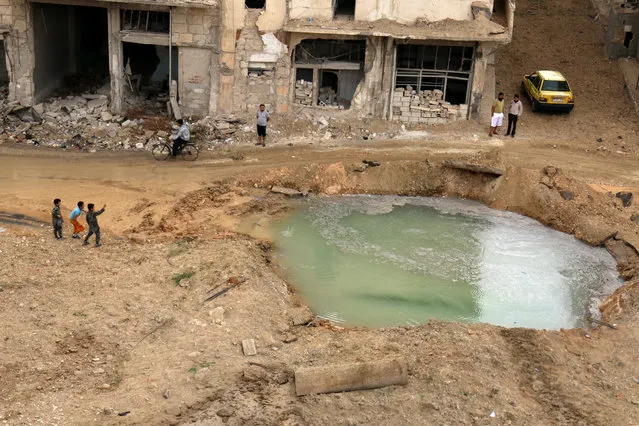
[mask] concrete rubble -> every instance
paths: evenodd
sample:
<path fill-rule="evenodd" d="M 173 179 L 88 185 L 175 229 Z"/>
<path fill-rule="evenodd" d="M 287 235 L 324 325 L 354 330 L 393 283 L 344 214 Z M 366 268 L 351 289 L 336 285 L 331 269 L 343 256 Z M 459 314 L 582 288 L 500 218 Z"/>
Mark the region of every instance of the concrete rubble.
<path fill-rule="evenodd" d="M 396 88 L 393 93 L 392 106 L 393 119 L 405 122 L 414 123 L 437 124 L 442 124 L 460 119 L 466 119 L 468 112 L 468 105 L 453 105 L 443 99 L 444 93 L 440 90 L 421 90 L 417 91 L 410 86 L 403 88 Z"/>

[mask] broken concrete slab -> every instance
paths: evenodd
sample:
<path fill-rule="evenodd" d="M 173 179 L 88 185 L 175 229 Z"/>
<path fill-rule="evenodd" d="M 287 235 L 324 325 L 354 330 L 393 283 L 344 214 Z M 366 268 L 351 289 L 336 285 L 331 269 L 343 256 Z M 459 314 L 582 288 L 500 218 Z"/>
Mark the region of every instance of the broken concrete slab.
<path fill-rule="evenodd" d="M 252 356 L 257 355 L 257 352 L 254 339 L 245 339 L 247 340 L 242 340 L 242 346 L 243 352 L 245 356 Z"/>
<path fill-rule="evenodd" d="M 14 111 L 10 114 L 25 122 L 30 123 L 38 124 L 42 122 L 42 118 L 33 107 L 26 107 Z"/>
<path fill-rule="evenodd" d="M 107 111 L 103 111 L 100 117 L 102 121 L 111 121 L 113 118 L 112 114 Z"/>
<path fill-rule="evenodd" d="M 88 101 L 87 106 L 87 108 L 93 109 L 97 108 L 101 108 L 104 107 L 108 105 L 108 101 L 105 97 L 105 99 L 102 99 L 98 98 L 100 99 L 95 99 Z"/>
<path fill-rule="evenodd" d="M 288 197 L 303 197 L 307 195 L 307 194 L 297 190 L 289 188 L 276 186 L 271 187 L 271 192 L 274 193 L 278 194 L 282 194 Z"/>
<path fill-rule="evenodd" d="M 406 385 L 408 381 L 407 364 L 404 359 L 391 359 L 386 360 L 314 367 L 303 367 L 295 370 L 295 379 L 296 393 L 298 396 L 314 394 L 370 389 L 394 385 Z"/>
<path fill-rule="evenodd" d="M 505 172 L 501 169 L 495 168 L 478 165 L 451 160 L 446 160 L 443 164 L 447 167 L 462 170 L 491 175 L 496 176 L 502 176 Z"/>

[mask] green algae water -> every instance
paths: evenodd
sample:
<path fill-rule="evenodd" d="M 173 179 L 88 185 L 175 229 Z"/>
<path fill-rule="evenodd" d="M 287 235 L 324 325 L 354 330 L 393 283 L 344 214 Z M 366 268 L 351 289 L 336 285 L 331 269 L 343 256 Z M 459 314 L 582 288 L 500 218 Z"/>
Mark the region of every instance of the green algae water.
<path fill-rule="evenodd" d="M 430 319 L 467 322 L 484 322 L 511 327 L 554 329 L 582 326 L 588 314 L 597 317 L 597 307 L 602 298 L 621 285 L 614 260 L 605 249 L 590 247 L 571 236 L 550 229 L 529 218 L 512 213 L 493 210 L 475 202 L 446 198 L 420 198 L 389 196 L 347 196 L 315 198 L 300 203 L 298 211 L 275 227 L 276 260 L 306 303 L 321 317 L 350 326 L 380 327 L 426 323 Z"/>

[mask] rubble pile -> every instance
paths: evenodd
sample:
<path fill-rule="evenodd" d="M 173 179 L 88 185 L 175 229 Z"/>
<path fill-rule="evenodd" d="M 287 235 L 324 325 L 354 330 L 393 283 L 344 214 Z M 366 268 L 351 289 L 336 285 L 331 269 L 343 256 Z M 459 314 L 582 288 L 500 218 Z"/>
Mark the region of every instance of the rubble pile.
<path fill-rule="evenodd" d="M 396 88 L 393 94 L 392 107 L 393 119 L 405 122 L 413 123 L 436 124 L 442 124 L 460 119 L 464 119 L 467 115 L 468 111 L 468 105 L 453 105 L 443 99 L 444 92 L 440 90 L 430 90 L 416 91 L 410 85 L 405 88 Z"/>
<path fill-rule="evenodd" d="M 330 87 L 321 87 L 319 90 L 318 104 L 324 107 L 329 106 L 338 107 L 337 98 L 337 93 Z"/>
<path fill-rule="evenodd" d="M 145 118 L 128 118 L 124 116 L 114 116 L 109 111 L 109 100 L 107 95 L 98 92 L 60 98 L 51 98 L 45 102 L 32 107 L 24 107 L 15 102 L 0 102 L 0 119 L 3 123 L 1 139 L 47 146 L 88 150 L 107 149 L 127 149 L 150 150 L 154 144 L 161 140 L 165 140 L 168 135 L 167 131 L 144 129 Z M 167 119 L 163 128 L 170 131 L 170 123 Z"/>
<path fill-rule="evenodd" d="M 313 81 L 298 80 L 296 81 L 295 90 L 294 103 L 304 105 L 311 106 L 313 97 Z"/>

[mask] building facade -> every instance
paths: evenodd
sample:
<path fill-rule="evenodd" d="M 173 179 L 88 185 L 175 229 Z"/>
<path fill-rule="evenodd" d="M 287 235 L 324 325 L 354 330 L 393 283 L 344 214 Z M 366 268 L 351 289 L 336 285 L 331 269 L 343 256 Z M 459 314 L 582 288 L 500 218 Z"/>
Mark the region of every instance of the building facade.
<path fill-rule="evenodd" d="M 154 99 L 158 105 L 175 101 L 185 116 L 202 116 L 253 111 L 259 103 L 266 103 L 271 111 L 285 113 L 300 107 L 313 108 L 353 109 L 364 115 L 411 122 L 435 123 L 478 115 L 486 77 L 486 69 L 495 48 L 511 41 L 515 6 L 514 0 L 144 0 L 129 2 L 109 0 L 0 0 L 0 29 L 4 50 L 10 100 L 34 106 L 51 96 L 81 87 L 82 92 L 107 94 L 112 112 L 121 113 L 135 106 L 131 93 L 144 100 Z"/>

